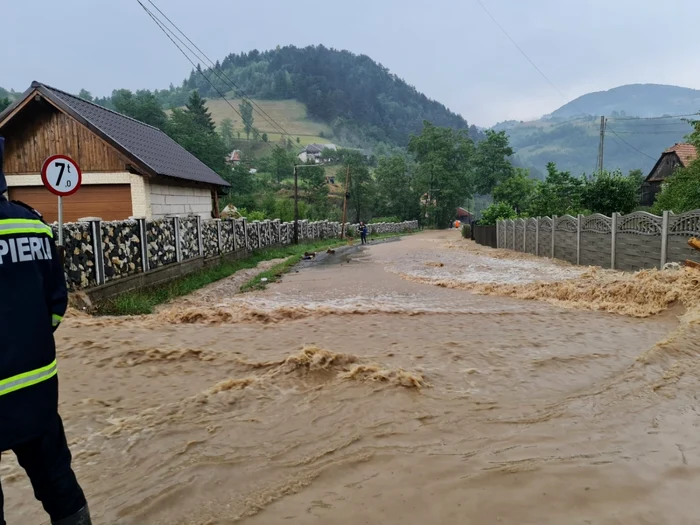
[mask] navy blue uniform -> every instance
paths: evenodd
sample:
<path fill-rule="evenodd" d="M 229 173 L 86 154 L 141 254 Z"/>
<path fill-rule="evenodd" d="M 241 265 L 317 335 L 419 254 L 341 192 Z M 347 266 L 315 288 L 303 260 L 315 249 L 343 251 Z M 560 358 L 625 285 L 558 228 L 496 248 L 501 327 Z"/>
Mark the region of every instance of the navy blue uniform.
<path fill-rule="evenodd" d="M 367 240 L 368 228 L 365 224 L 361 224 L 360 226 L 361 242 L 362 244 L 366 244 Z"/>
<path fill-rule="evenodd" d="M 3 195 L 7 188 L 2 170 L 2 141 L 0 137 L 0 451 L 13 450 L 31 480 L 36 495 L 55 524 L 70 517 L 87 505 L 70 466 L 71 459 L 58 410 L 58 387 L 56 353 L 53 333 L 60 323 L 67 307 L 67 292 L 62 262 L 59 257 L 51 228 L 43 222 L 38 214 L 26 206 L 8 201 Z M 5 524 L 2 514 L 3 495 L 0 487 L 0 525 Z"/>

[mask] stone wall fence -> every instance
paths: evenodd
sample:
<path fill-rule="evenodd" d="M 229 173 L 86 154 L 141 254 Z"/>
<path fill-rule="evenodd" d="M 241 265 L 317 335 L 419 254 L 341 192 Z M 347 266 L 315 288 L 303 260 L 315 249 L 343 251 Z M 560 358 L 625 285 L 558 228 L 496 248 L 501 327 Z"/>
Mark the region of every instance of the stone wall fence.
<path fill-rule="evenodd" d="M 636 212 L 626 215 L 615 213 L 610 217 L 599 214 L 574 217 L 570 215 L 497 221 L 497 247 L 546 257 L 562 259 L 574 264 L 633 271 L 649 268 L 662 268 L 669 262 L 680 263 L 688 259 L 700 263 L 700 253 L 687 245 L 688 238 L 700 236 L 700 209 L 677 215 L 667 211 L 660 216 L 645 212 Z"/>
<path fill-rule="evenodd" d="M 164 272 L 163 281 L 188 273 L 215 261 L 224 256 L 246 257 L 250 252 L 265 248 L 293 244 L 294 223 L 267 220 L 250 222 L 246 219 L 218 219 L 204 220 L 199 216 L 170 216 L 151 220 L 135 216 L 123 221 L 104 221 L 96 217 L 84 218 L 75 223 L 64 224 L 64 243 L 66 251 L 65 270 L 68 286 L 71 291 L 88 290 L 136 276 Z M 341 223 L 326 221 L 311 222 L 304 220 L 299 222 L 299 242 L 339 238 L 341 234 Z M 373 224 L 371 230 L 373 234 L 403 233 L 418 229 L 417 220 L 400 223 Z M 357 232 L 357 225 L 347 224 L 345 232 Z M 54 223 L 53 228 L 56 234 L 59 226 Z"/>

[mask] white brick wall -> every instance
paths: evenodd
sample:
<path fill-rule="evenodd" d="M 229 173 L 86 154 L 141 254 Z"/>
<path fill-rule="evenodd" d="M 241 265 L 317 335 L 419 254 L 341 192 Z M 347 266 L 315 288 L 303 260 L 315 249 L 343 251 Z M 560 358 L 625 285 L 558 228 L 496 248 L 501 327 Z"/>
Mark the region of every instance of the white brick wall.
<path fill-rule="evenodd" d="M 132 205 L 132 215 L 138 217 L 148 217 L 150 214 L 148 192 L 148 183 L 142 176 L 134 174 L 129 174 L 130 178 Z"/>
<path fill-rule="evenodd" d="M 210 219 L 212 210 L 211 191 L 205 188 L 196 188 L 165 185 L 152 183 L 149 185 L 151 216 L 153 218 L 162 218 L 168 215 L 182 215 L 186 214 L 199 215 L 204 219 Z"/>

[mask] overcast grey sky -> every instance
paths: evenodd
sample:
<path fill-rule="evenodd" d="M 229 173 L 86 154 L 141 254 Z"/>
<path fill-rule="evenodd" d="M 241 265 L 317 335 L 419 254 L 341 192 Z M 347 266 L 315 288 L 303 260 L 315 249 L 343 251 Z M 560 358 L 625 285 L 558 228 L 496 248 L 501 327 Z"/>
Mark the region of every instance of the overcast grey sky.
<path fill-rule="evenodd" d="M 505 119 L 526 119 L 548 113 L 576 96 L 629 83 L 663 83 L 700 88 L 700 59 L 696 33 L 700 16 L 700 0 L 481 0 L 511 36 L 565 96 L 566 100 L 539 75 L 474 0 L 363 0 L 318 2 L 310 0 L 249 2 L 230 0 L 157 0 L 157 4 L 212 58 L 222 58 L 229 53 L 293 44 L 299 46 L 319 43 L 368 55 L 428 95 L 463 115 L 471 124 L 490 125 Z M 191 67 L 134 0 L 35 0 L 31 2 L 3 2 L 0 11 L 4 52 L 1 59 L 0 86 L 24 91 L 34 79 L 74 92 L 84 87 L 96 95 L 107 95 L 115 88 L 161 88 L 180 83 Z"/>

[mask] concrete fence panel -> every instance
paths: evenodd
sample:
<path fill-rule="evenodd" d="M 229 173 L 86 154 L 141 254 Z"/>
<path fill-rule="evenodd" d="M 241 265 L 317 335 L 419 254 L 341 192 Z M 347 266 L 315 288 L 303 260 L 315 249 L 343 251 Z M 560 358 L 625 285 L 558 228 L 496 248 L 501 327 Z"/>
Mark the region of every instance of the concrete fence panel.
<path fill-rule="evenodd" d="M 537 251 L 537 228 L 538 230 L 537 220 L 533 218 L 526 219 L 525 232 L 525 252 L 536 255 Z"/>
<path fill-rule="evenodd" d="M 514 221 L 514 249 L 521 252 L 525 251 L 524 246 L 524 239 L 525 225 L 523 219 L 518 219 Z"/>
<path fill-rule="evenodd" d="M 553 257 L 564 260 L 573 264 L 577 264 L 577 242 L 578 220 L 570 215 L 565 215 L 556 219 L 554 224 L 555 240 Z"/>
<path fill-rule="evenodd" d="M 662 218 L 646 212 L 637 212 L 624 216 L 619 216 L 617 221 L 615 255 L 616 269 L 631 271 L 650 268 L 658 268 L 660 264 L 662 241 Z"/>
<path fill-rule="evenodd" d="M 539 228 L 538 251 L 538 256 L 552 257 L 551 243 L 552 237 L 552 219 L 548 217 L 539 218 Z"/>
<path fill-rule="evenodd" d="M 584 265 L 599 266 L 605 268 L 610 268 L 611 258 L 611 246 L 612 238 L 611 234 L 612 222 L 612 218 L 599 214 L 593 214 L 593 215 L 582 218 L 581 229 L 580 264 Z"/>
<path fill-rule="evenodd" d="M 611 218 L 600 214 L 574 217 L 568 216 L 525 220 L 522 245 L 517 241 L 521 230 L 519 221 L 504 220 L 498 221 L 496 227 L 499 247 L 519 250 L 523 246 L 526 252 L 533 253 L 533 230 L 535 254 L 540 256 L 555 257 L 575 264 L 596 266 L 631 271 L 654 268 L 663 268 L 667 262 L 681 263 L 687 259 L 700 263 L 700 252 L 689 247 L 687 243 L 691 237 L 700 237 L 700 210 L 694 210 L 678 215 L 665 211 L 661 217 L 645 212 L 635 212 L 627 215 L 613 214 Z"/>
<path fill-rule="evenodd" d="M 687 243 L 688 239 L 692 237 L 700 237 L 700 211 L 696 210 L 677 215 L 670 215 L 669 220 L 668 237 L 667 262 L 682 262 L 686 260 L 691 260 L 700 263 L 700 251 L 691 248 Z"/>

